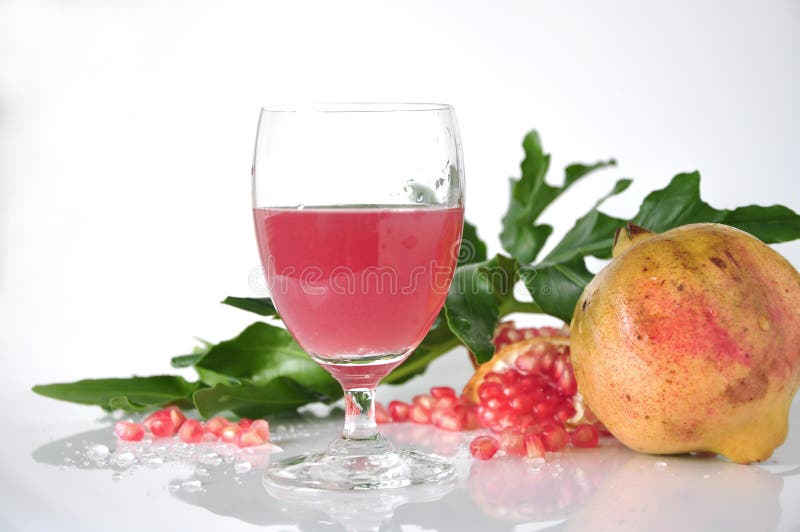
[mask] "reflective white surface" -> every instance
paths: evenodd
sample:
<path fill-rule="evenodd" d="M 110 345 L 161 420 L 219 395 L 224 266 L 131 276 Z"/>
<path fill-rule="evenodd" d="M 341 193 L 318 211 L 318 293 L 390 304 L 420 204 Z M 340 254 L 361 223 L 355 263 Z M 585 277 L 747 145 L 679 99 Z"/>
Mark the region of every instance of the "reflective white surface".
<path fill-rule="evenodd" d="M 471 460 L 465 447 L 471 436 L 410 424 L 384 425 L 384 432 L 398 446 L 413 446 L 450 456 L 458 468 L 458 480 L 440 490 L 408 490 L 332 495 L 295 492 L 266 492 L 261 473 L 271 456 L 258 452 L 251 471 L 236 473 L 233 461 L 214 466 L 199 464 L 144 464 L 120 476 L 118 469 L 76 462 L 87 442 L 105 443 L 113 450 L 116 445 L 108 418 L 91 420 L 96 412 L 86 409 L 86 422 L 59 424 L 52 420 L 8 426 L 0 457 L 4 473 L 0 486 L 0 527 L 4 530 L 83 530 L 202 529 L 295 531 L 390 530 L 530 531 L 535 530 L 796 530 L 800 523 L 800 408 L 795 403 L 790 437 L 766 464 L 745 466 L 732 464 L 721 459 L 680 456 L 655 457 L 633 453 L 609 439 L 599 449 L 573 450 L 542 463 L 498 458 L 484 463 Z M 333 438 L 342 421 L 336 413 L 327 418 L 273 420 L 274 442 L 285 450 L 272 457 L 316 450 Z M 64 407 L 52 402 L 53 416 Z"/>

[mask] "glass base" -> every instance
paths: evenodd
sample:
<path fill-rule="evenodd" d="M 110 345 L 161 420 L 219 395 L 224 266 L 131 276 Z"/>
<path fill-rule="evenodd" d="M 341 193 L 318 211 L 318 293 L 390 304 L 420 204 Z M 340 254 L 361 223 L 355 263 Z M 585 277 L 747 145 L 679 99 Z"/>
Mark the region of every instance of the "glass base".
<path fill-rule="evenodd" d="M 389 442 L 380 436 L 364 440 L 336 439 L 324 453 L 294 457 L 273 463 L 265 472 L 264 482 L 284 487 L 337 491 L 389 489 L 439 484 L 451 481 L 455 478 L 455 467 L 442 457 L 410 449 L 394 450 Z"/>

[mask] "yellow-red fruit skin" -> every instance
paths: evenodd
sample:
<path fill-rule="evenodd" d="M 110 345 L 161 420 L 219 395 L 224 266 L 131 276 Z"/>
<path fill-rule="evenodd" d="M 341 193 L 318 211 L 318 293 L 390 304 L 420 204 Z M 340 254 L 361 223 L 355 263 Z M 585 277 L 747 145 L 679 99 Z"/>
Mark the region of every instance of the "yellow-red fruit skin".
<path fill-rule="evenodd" d="M 800 384 L 800 275 L 783 257 L 756 238 L 737 229 L 717 224 L 689 224 L 658 235 L 639 237 L 594 278 L 580 297 L 572 321 L 572 360 L 580 394 L 609 431 L 630 448 L 649 453 L 717 452 L 736 462 L 746 463 L 766 459 L 785 440 L 789 405 Z"/>

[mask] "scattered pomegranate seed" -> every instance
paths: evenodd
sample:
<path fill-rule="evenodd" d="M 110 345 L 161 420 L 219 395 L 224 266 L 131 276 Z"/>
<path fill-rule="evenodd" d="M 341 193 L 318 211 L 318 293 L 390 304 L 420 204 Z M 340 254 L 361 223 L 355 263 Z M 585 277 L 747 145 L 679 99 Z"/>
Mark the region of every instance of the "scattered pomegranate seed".
<path fill-rule="evenodd" d="M 264 441 L 269 441 L 270 437 L 270 430 L 269 425 L 267 421 L 263 419 L 258 419 L 253 422 L 249 430 L 255 431 L 262 437 Z"/>
<path fill-rule="evenodd" d="M 205 427 L 206 431 L 218 437 L 221 436 L 223 429 L 231 423 L 224 418 L 220 416 L 215 416 L 210 419 L 205 423 Z"/>
<path fill-rule="evenodd" d="M 432 387 L 429 394 L 435 399 L 441 399 L 447 397 L 451 398 L 456 399 L 457 395 L 454 389 L 450 387 L 444 386 Z"/>
<path fill-rule="evenodd" d="M 571 442 L 576 447 L 589 448 L 598 446 L 599 434 L 598 430 L 594 425 L 588 424 L 582 424 L 577 426 L 571 435 Z"/>
<path fill-rule="evenodd" d="M 438 409 L 433 412 L 436 417 L 433 422 L 436 427 L 444 430 L 455 431 L 463 430 L 463 424 L 461 419 L 455 411 L 450 409 L 442 410 Z"/>
<path fill-rule="evenodd" d="M 202 424 L 198 421 L 193 419 L 188 419 L 183 422 L 178 432 L 178 436 L 180 440 L 186 443 L 198 443 L 203 439 L 204 431 Z"/>
<path fill-rule="evenodd" d="M 150 421 L 149 428 L 150 431 L 156 438 L 171 437 L 177 433 L 178 429 L 175 425 L 171 417 L 168 415 L 158 417 Z"/>
<path fill-rule="evenodd" d="M 241 430 L 235 435 L 234 441 L 237 446 L 242 447 L 260 446 L 267 442 L 267 439 L 262 436 L 259 431 L 252 428 L 253 427 Z"/>
<path fill-rule="evenodd" d="M 141 424 L 129 421 L 119 421 L 115 423 L 114 430 L 118 438 L 125 441 L 141 441 L 144 435 L 144 426 Z"/>
<path fill-rule="evenodd" d="M 238 425 L 232 424 L 227 424 L 222 430 L 220 436 L 222 440 L 226 442 L 231 443 L 235 442 L 237 435 L 243 430 Z"/>
<path fill-rule="evenodd" d="M 419 406 L 429 411 L 433 409 L 435 402 L 433 397 L 429 395 L 422 394 L 414 397 L 412 401 L 413 405 Z"/>
<path fill-rule="evenodd" d="M 479 385 L 478 392 L 479 400 L 483 402 L 493 398 L 503 397 L 503 387 L 499 382 L 485 381 Z"/>
<path fill-rule="evenodd" d="M 552 452 L 559 452 L 565 448 L 570 439 L 569 434 L 560 426 L 554 424 L 540 433 L 546 450 Z"/>
<path fill-rule="evenodd" d="M 379 402 L 375 402 L 375 417 L 376 423 L 381 424 L 389 423 L 391 421 L 389 412 L 383 404 Z"/>
<path fill-rule="evenodd" d="M 238 426 L 244 429 L 248 428 L 252 425 L 253 421 L 252 419 L 246 418 L 242 418 L 237 422 Z"/>
<path fill-rule="evenodd" d="M 481 426 L 477 415 L 477 410 L 474 406 L 470 405 L 459 404 L 454 409 L 455 412 L 459 417 L 463 430 L 476 430 Z"/>
<path fill-rule="evenodd" d="M 526 452 L 526 446 L 524 436 L 517 428 L 511 427 L 506 427 L 500 434 L 499 439 L 501 448 L 510 456 L 525 456 Z"/>
<path fill-rule="evenodd" d="M 394 400 L 389 403 L 388 407 L 389 411 L 392 421 L 397 422 L 404 422 L 409 420 L 409 415 L 410 405 L 400 401 Z"/>
<path fill-rule="evenodd" d="M 545 456 L 545 448 L 544 443 L 540 435 L 532 431 L 526 431 L 524 436 L 526 456 L 530 458 L 537 458 Z"/>
<path fill-rule="evenodd" d="M 431 413 L 430 409 L 424 407 L 419 404 L 415 404 L 411 407 L 409 416 L 411 421 L 415 423 L 422 424 L 427 424 L 431 422 Z"/>
<path fill-rule="evenodd" d="M 165 409 L 169 414 L 172 421 L 177 431 L 186 419 L 185 415 L 179 407 L 175 405 L 171 405 Z"/>
<path fill-rule="evenodd" d="M 434 409 L 451 409 L 455 407 L 459 402 L 457 398 L 453 397 L 448 396 L 437 399 L 434 405 Z"/>
<path fill-rule="evenodd" d="M 470 443 L 470 453 L 475 457 L 481 460 L 489 460 L 496 454 L 499 448 L 499 444 L 497 440 L 489 436 L 479 436 Z"/>

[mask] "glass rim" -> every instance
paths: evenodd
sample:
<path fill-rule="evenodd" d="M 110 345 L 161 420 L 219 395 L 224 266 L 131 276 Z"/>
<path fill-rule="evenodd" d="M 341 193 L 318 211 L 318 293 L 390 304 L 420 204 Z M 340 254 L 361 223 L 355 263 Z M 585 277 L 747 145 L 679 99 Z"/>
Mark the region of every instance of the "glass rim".
<path fill-rule="evenodd" d="M 453 111 L 454 107 L 450 104 L 440 103 L 412 102 L 323 102 L 319 103 L 308 103 L 300 104 L 294 103 L 267 105 L 261 107 L 261 113 L 297 113 L 307 112 L 330 113 L 371 112 L 410 112 L 433 111 Z"/>

